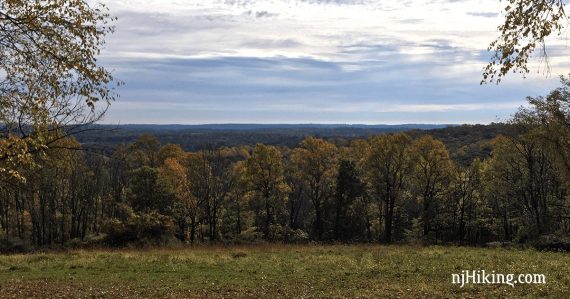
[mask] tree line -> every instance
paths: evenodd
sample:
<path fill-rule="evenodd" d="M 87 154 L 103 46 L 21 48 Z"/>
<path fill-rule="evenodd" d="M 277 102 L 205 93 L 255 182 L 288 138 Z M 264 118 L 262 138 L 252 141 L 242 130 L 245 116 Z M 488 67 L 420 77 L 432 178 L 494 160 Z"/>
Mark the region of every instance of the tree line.
<path fill-rule="evenodd" d="M 0 228 L 3 240 L 16 239 L 38 246 L 92 242 L 104 242 L 111 245 L 165 241 L 176 238 L 184 242 L 276 240 L 288 241 L 327 240 L 369 242 L 419 241 L 477 244 L 489 241 L 533 242 L 544 236 L 568 236 L 568 180 L 570 172 L 570 134 L 569 81 L 562 79 L 563 86 L 543 98 L 529 98 L 529 108 L 522 108 L 509 123 L 518 131 L 493 139 L 491 154 L 482 159 L 453 161 L 443 143 L 429 136 L 413 138 L 403 133 L 376 136 L 343 144 L 316 138 L 306 138 L 294 149 L 265 145 L 216 148 L 188 153 L 175 145 L 160 145 L 155 138 L 144 136 L 132 144 L 117 147 L 112 155 L 102 156 L 79 150 L 81 145 L 70 136 L 88 130 L 85 126 L 99 121 L 116 96 L 115 87 L 122 85 L 97 60 L 107 35 L 114 31 L 113 18 L 105 6 L 84 1 L 52 0 L 48 1 L 0 1 L 0 191 Z M 488 47 L 495 54 L 484 71 L 482 82 L 500 81 L 510 71 L 528 72 L 527 62 L 530 54 L 539 46 L 546 58 L 545 37 L 561 32 L 566 18 L 563 1 L 508 0 L 504 23 L 498 28 L 501 36 Z"/>
<path fill-rule="evenodd" d="M 563 85 L 545 97 L 529 98 L 529 106 L 520 109 L 510 122 L 512 134 L 497 136 L 491 143 L 491 154 L 483 160 L 476 158 L 467 165 L 453 162 L 445 144 L 428 134 L 415 138 L 403 133 L 383 134 L 341 145 L 319 138 L 307 137 L 295 148 L 266 145 L 215 148 L 186 152 L 176 144 L 161 145 L 155 136 L 143 135 L 134 143 L 118 146 L 110 157 L 79 150 L 80 145 L 70 137 L 60 140 L 56 148 L 35 157 L 34 163 L 22 165 L 18 170 L 26 180 L 4 178 L 0 187 L 0 226 L 3 238 L 19 239 L 38 247 L 94 242 L 115 246 L 130 244 L 162 244 L 176 240 L 187 243 L 279 241 L 286 242 L 324 241 L 355 242 L 414 242 L 476 245 L 495 241 L 502 242 L 531 243 L 546 237 L 567 238 L 570 231 L 569 177 L 570 173 L 570 83 L 563 78 Z"/>

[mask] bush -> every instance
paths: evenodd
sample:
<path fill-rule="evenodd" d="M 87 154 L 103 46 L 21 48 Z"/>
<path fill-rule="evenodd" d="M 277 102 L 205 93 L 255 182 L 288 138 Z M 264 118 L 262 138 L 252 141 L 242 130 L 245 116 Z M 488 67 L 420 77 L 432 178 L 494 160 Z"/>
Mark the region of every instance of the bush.
<path fill-rule="evenodd" d="M 17 238 L 9 237 L 1 237 L 0 242 L 0 253 L 5 254 L 23 253 L 30 252 L 32 249 L 30 245 L 21 239 Z"/>
<path fill-rule="evenodd" d="M 288 226 L 283 226 L 278 224 L 274 224 L 269 226 L 269 233 L 268 240 L 275 241 L 280 241 L 296 243 L 300 243 L 305 242 L 309 240 L 309 234 L 301 229 L 295 229 L 297 230 L 292 229 Z"/>
<path fill-rule="evenodd" d="M 406 243 L 415 244 L 423 243 L 423 225 L 420 218 L 414 218 L 411 222 L 411 228 L 404 231 L 404 235 Z"/>
<path fill-rule="evenodd" d="M 271 241 L 282 241 L 286 239 L 287 231 L 288 228 L 278 224 L 273 224 L 269 226 L 269 229 L 267 239 Z"/>
<path fill-rule="evenodd" d="M 257 231 L 257 227 L 253 226 L 241 232 L 238 236 L 238 243 L 253 243 L 258 241 L 263 240 L 263 235 L 261 232 Z"/>
<path fill-rule="evenodd" d="M 101 247 L 105 245 L 105 238 L 108 236 L 104 234 L 95 235 L 97 234 L 89 234 L 83 239 L 75 238 L 68 241 L 65 245 L 66 248 L 77 249 L 88 249 L 97 248 Z"/>
<path fill-rule="evenodd" d="M 104 224 L 102 229 L 105 234 L 104 243 L 110 246 L 120 247 L 129 245 L 142 246 L 147 246 L 164 245 L 170 242 L 174 237 L 174 225 L 171 218 L 160 214 L 156 212 L 139 215 L 134 215 L 125 221 L 121 221 L 117 219 L 113 219 Z"/>
<path fill-rule="evenodd" d="M 106 234 L 103 241 L 105 245 L 120 247 L 125 246 L 138 240 L 138 238 L 135 231 L 134 231 L 125 223 L 117 219 L 110 219 L 104 223 L 102 227 L 102 231 Z"/>
<path fill-rule="evenodd" d="M 570 251 L 570 238 L 565 236 L 555 235 L 541 235 L 534 243 L 533 241 L 533 245 L 537 250 L 558 251 Z"/>
<path fill-rule="evenodd" d="M 301 229 L 296 229 L 294 230 L 288 227 L 287 228 L 287 232 L 286 236 L 285 241 L 295 243 L 305 243 L 309 241 L 309 234 L 303 230 Z"/>

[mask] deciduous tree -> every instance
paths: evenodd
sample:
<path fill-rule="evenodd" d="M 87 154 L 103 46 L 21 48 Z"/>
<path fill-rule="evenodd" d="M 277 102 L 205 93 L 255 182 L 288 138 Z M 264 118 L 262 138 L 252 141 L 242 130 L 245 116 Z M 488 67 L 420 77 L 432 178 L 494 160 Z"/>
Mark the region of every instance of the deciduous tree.
<path fill-rule="evenodd" d="M 280 212 L 284 207 L 288 187 L 285 182 L 283 160 L 282 155 L 278 148 L 261 144 L 257 144 L 251 156 L 246 163 L 246 173 L 251 190 L 254 192 L 254 196 L 262 201 L 262 208 L 257 205 L 256 210 L 260 208 L 264 210 L 264 220 L 260 219 L 259 212 L 257 222 L 261 228 L 266 238 L 271 238 L 270 230 L 271 226 L 276 223 L 277 217 Z"/>
<path fill-rule="evenodd" d="M 423 205 L 422 217 L 423 229 L 423 234 L 425 238 L 429 238 L 429 233 L 435 229 L 437 240 L 438 227 L 438 223 L 433 223 L 438 213 L 438 207 L 443 199 L 441 196 L 447 192 L 454 170 L 454 166 L 449 156 L 449 154 L 445 146 L 441 141 L 433 139 L 431 135 L 426 135 L 413 142 L 412 147 L 414 158 L 414 184 L 420 199 Z"/>
<path fill-rule="evenodd" d="M 308 137 L 301 142 L 300 147 L 293 150 L 291 159 L 294 166 L 294 170 L 301 179 L 301 183 L 304 184 L 304 191 L 312 203 L 315 212 L 314 229 L 316 235 L 318 239 L 322 239 L 324 231 L 324 220 L 326 216 L 324 213 L 325 203 L 334 196 L 334 188 L 338 159 L 338 150 L 336 146 L 324 140 L 312 137 Z"/>
<path fill-rule="evenodd" d="M 395 134 L 375 136 L 369 140 L 370 146 L 370 151 L 366 159 L 367 181 L 370 192 L 377 201 L 379 210 L 379 216 L 384 215 L 384 232 L 383 237 L 385 242 L 391 242 L 392 238 L 394 210 L 397 202 L 400 198 L 405 187 L 411 171 L 411 166 L 410 148 L 411 140 L 408 135 L 400 133 L 401 134 Z"/>
<path fill-rule="evenodd" d="M 17 1 L 3 0 L 0 4 L 0 174 L 18 177 L 17 166 L 24 162 L 31 162 L 31 155 L 57 145 L 57 141 L 81 129 L 82 125 L 92 123 L 100 119 L 109 104 L 116 96 L 112 88 L 113 77 L 110 71 L 102 67 L 96 60 L 105 42 L 105 36 L 114 30 L 110 23 L 113 19 L 104 5 L 93 6 L 82 0 Z"/>

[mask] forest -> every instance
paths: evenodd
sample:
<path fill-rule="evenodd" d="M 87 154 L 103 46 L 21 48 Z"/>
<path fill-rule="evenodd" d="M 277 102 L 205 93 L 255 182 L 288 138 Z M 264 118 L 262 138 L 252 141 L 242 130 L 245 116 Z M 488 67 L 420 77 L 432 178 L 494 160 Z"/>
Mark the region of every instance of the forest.
<path fill-rule="evenodd" d="M 188 152 L 176 144 L 161 144 L 155 135 L 142 135 L 132 143 L 117 145 L 109 155 L 84 150 L 73 137 L 62 138 L 48 150 L 34 157 L 33 163 L 20 164 L 17 176 L 7 177 L 0 186 L 0 225 L 4 251 L 15 251 L 33 248 L 72 246 L 133 246 L 210 243 L 311 242 L 455 244 L 460 245 L 486 245 L 490 244 L 531 245 L 544 249 L 568 249 L 570 230 L 570 104 L 570 82 L 562 77 L 562 85 L 545 97 L 529 98 L 529 104 L 518 111 L 503 127 L 508 128 L 487 142 L 490 153 L 473 157 L 467 164 L 457 153 L 465 148 L 455 146 L 452 155 L 444 143 L 429 132 L 397 132 L 347 140 L 307 137 L 294 147 L 261 144 L 226 147 L 214 147 Z"/>
<path fill-rule="evenodd" d="M 501 5 L 487 1 L 392 1 L 334 0 L 256 1 L 0 0 L 0 298 L 568 298 L 570 287 L 570 77 L 561 76 L 559 88 L 549 75 L 569 73 L 563 39 L 569 23 L 564 0 L 505 0 Z"/>

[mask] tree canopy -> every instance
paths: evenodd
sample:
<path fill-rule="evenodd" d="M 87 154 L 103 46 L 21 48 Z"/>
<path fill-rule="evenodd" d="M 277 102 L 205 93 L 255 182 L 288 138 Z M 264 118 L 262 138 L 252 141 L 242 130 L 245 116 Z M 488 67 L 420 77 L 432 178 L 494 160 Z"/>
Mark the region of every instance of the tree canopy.
<path fill-rule="evenodd" d="M 97 58 L 105 42 L 105 36 L 113 32 L 114 28 L 111 23 L 114 19 L 103 4 L 99 4 L 94 6 L 83 0 L 59 0 L 37 1 L 4 0 L 0 2 L 0 175 L 18 176 L 17 166 L 31 159 L 31 154 L 41 152 L 56 145 L 56 141 L 81 129 L 81 125 L 92 123 L 101 118 L 110 102 L 116 98 L 112 84 L 115 82 L 111 72 L 100 65 Z"/>

